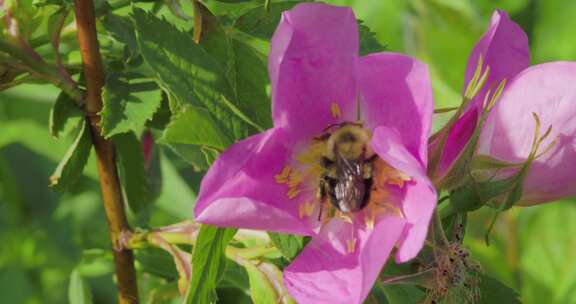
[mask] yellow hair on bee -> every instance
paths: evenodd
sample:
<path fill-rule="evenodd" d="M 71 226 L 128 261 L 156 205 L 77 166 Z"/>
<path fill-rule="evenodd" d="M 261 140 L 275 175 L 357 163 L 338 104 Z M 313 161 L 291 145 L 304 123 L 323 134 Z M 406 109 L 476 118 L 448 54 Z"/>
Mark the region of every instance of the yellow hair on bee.
<path fill-rule="evenodd" d="M 371 152 L 368 146 L 371 136 L 370 132 L 362 127 L 361 125 L 355 124 L 344 124 L 332 133 L 328 139 L 326 153 L 326 157 L 332 160 L 336 158 L 334 153 L 338 153 L 345 158 L 350 160 L 353 159 L 357 159 L 361 157 L 364 152 L 366 158 L 370 157 L 373 152 Z"/>

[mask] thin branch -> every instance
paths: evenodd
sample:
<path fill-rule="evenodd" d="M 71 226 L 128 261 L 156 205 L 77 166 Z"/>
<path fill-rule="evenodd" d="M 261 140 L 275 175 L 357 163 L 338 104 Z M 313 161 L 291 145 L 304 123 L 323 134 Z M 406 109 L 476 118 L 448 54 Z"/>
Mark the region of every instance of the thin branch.
<path fill-rule="evenodd" d="M 11 60 L 14 61 L 18 61 L 19 64 L 11 64 L 20 68 L 39 78 L 51 83 L 65 91 L 70 97 L 80 104 L 82 100 L 82 95 L 79 89 L 75 85 L 68 82 L 61 78 L 56 68 L 45 63 L 42 59 L 38 60 L 32 57 L 26 52 L 24 52 L 19 48 L 6 41 L 0 39 L 0 53 L 4 53 L 17 60 Z"/>
<path fill-rule="evenodd" d="M 56 28 L 51 39 L 52 46 L 55 53 L 56 63 L 59 75 L 66 82 L 75 87 L 77 85 L 72 78 L 66 69 L 62 62 L 62 59 L 60 53 L 60 46 L 61 34 L 65 24 L 66 19 L 69 13 L 69 9 L 64 9 L 61 14 L 57 23 Z"/>
<path fill-rule="evenodd" d="M 137 281 L 134 266 L 134 260 L 132 251 L 121 247 L 118 242 L 122 232 L 129 229 L 125 214 L 122 193 L 115 160 L 115 150 L 112 142 L 103 138 L 100 131 L 100 120 L 99 113 L 102 108 L 101 92 L 105 79 L 102 61 L 99 50 L 94 13 L 94 5 L 92 0 L 75 0 L 75 12 L 78 37 L 87 89 L 85 109 L 91 125 L 92 136 L 97 158 L 97 165 L 100 178 L 100 184 L 113 248 L 119 292 L 119 303 L 138 303 Z"/>

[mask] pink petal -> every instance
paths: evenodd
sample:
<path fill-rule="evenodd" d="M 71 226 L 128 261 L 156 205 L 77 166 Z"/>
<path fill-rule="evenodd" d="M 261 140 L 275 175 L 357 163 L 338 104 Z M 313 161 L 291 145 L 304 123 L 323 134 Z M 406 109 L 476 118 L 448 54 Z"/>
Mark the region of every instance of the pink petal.
<path fill-rule="evenodd" d="M 397 240 L 400 236 L 405 224 L 403 219 L 393 216 L 380 218 L 373 230 L 366 230 L 358 224 L 354 225 L 335 219 L 328 223 L 322 230 L 321 234 L 313 238 L 292 264 L 287 267 L 284 272 L 284 282 L 289 292 L 299 304 L 311 303 L 318 304 L 327 303 L 358 304 L 362 303 L 370 291 Z M 346 242 L 352 238 L 356 237 L 356 246 L 353 253 L 348 252 Z"/>
<path fill-rule="evenodd" d="M 528 43 L 528 39 L 521 27 L 511 20 L 505 12 L 498 10 L 493 13 L 490 24 L 488 29 L 474 47 L 469 57 L 465 75 L 465 90 L 467 83 L 471 80 L 478 63 L 479 56 L 482 55 L 484 59 L 484 65 L 490 67 L 490 72 L 488 78 L 486 87 L 493 85 L 495 88 L 501 80 L 505 79 L 509 80 L 524 69 L 528 67 L 530 61 L 530 57 Z"/>
<path fill-rule="evenodd" d="M 402 263 L 408 261 L 416 257 L 424 245 L 430 223 L 437 201 L 437 194 L 431 182 L 427 178 L 415 177 L 412 183 L 406 184 L 406 191 L 402 202 L 403 212 L 408 222 L 402 237 L 399 241 L 398 250 L 396 253 L 396 263 Z"/>
<path fill-rule="evenodd" d="M 383 126 L 379 126 L 373 132 L 370 144 L 373 150 L 385 161 L 391 166 L 400 171 L 412 177 L 417 176 L 426 176 L 425 167 L 425 163 L 421 161 L 415 155 L 408 151 L 404 142 L 405 138 L 394 128 Z"/>
<path fill-rule="evenodd" d="M 576 62 L 556 62 L 538 65 L 527 69 L 520 74 L 511 82 L 491 113 L 481 134 L 479 146 L 479 153 L 488 154 L 499 159 L 511 162 L 520 162 L 526 159 L 529 154 L 534 136 L 535 122 L 531 113 L 536 113 L 541 121 L 541 136 L 548 127 L 552 126 L 551 134 L 541 145 L 540 151 L 544 150 L 554 139 L 559 139 L 553 148 L 534 162 L 525 181 L 523 200 L 525 204 L 532 204 L 546 202 L 576 195 Z"/>
<path fill-rule="evenodd" d="M 290 135 L 299 139 L 316 135 L 329 125 L 346 120 L 356 120 L 355 105 L 356 94 L 355 79 L 355 64 L 358 54 L 358 34 L 356 20 L 350 8 L 333 6 L 317 3 L 305 3 L 298 5 L 283 14 L 281 21 L 272 39 L 269 60 L 269 70 L 272 87 L 272 111 L 274 126 L 288 130 Z M 342 117 L 335 117 L 332 112 L 332 104 L 338 104 Z"/>
<path fill-rule="evenodd" d="M 396 262 L 405 262 L 415 257 L 423 246 L 427 233 L 430 220 L 436 206 L 437 196 L 436 192 L 431 182 L 426 175 L 425 167 L 407 150 L 404 144 L 403 139 L 396 130 L 385 127 L 377 127 L 373 133 L 371 145 L 375 152 L 385 161 L 391 166 L 410 176 L 413 180 L 405 185 L 406 190 L 401 202 L 402 210 L 407 222 L 396 256 Z"/>
<path fill-rule="evenodd" d="M 298 216 L 298 199 L 287 199 L 287 186 L 279 184 L 274 179 L 290 161 L 291 153 L 290 143 L 281 129 L 272 129 L 251 137 L 235 144 L 223 153 L 219 157 L 209 170 L 202 181 L 199 195 L 195 208 L 195 218 L 198 222 L 228 227 L 238 227 L 250 229 L 257 229 L 307 235 L 311 235 L 315 221 L 303 221 Z"/>
<path fill-rule="evenodd" d="M 478 114 L 480 110 L 478 107 L 472 107 L 456 122 L 450 131 L 443 150 L 437 175 L 442 176 L 447 173 L 447 172 L 460 155 L 466 145 L 477 127 L 479 115 Z"/>
<path fill-rule="evenodd" d="M 427 142 L 430 131 L 432 115 L 434 106 L 431 86 L 427 66 L 408 56 L 394 53 L 379 53 L 362 57 L 359 62 L 358 71 L 359 83 L 361 94 L 361 106 L 362 116 L 366 121 L 367 127 L 372 128 L 379 126 L 395 128 L 399 134 L 402 134 L 403 141 L 408 151 L 423 163 L 427 163 Z"/>

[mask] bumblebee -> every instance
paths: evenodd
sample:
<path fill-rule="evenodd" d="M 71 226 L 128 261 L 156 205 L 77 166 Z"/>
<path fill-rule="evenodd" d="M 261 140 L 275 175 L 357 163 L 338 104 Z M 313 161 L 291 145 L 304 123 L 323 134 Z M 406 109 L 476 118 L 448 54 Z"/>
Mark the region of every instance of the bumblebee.
<path fill-rule="evenodd" d="M 322 202 L 327 199 L 334 207 L 343 212 L 354 212 L 363 209 L 369 201 L 370 191 L 373 181 L 372 177 L 373 171 L 373 162 L 376 156 L 368 146 L 370 135 L 369 131 L 365 130 L 360 123 L 344 123 L 327 128 L 333 130 L 325 133 L 318 139 L 325 141 L 325 150 L 323 155 L 320 160 L 323 171 L 319 183 L 319 195 Z"/>

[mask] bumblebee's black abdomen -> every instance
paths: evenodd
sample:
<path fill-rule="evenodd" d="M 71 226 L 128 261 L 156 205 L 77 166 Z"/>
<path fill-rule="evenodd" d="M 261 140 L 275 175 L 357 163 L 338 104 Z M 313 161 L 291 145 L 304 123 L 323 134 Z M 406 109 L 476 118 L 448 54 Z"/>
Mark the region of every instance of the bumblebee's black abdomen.
<path fill-rule="evenodd" d="M 362 209 L 368 204 L 370 193 L 370 189 L 372 185 L 372 178 L 362 179 L 352 178 L 339 179 L 326 176 L 325 175 L 323 184 L 325 188 L 323 189 L 322 193 L 327 194 L 330 202 L 334 207 L 343 212 L 354 212 Z"/>

